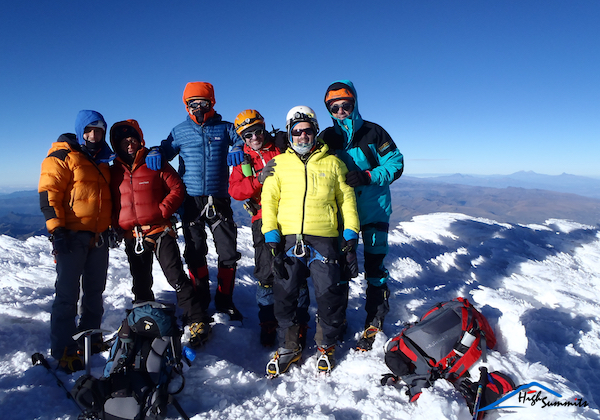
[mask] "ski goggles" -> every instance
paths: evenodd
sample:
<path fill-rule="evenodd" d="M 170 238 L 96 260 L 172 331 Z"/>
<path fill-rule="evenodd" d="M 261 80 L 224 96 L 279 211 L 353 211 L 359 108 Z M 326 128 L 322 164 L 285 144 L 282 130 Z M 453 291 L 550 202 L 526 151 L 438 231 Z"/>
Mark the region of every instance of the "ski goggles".
<path fill-rule="evenodd" d="M 199 100 L 195 100 L 188 102 L 187 107 L 193 110 L 200 108 L 205 109 L 206 109 L 210 108 L 211 104 L 212 103 L 208 100 L 201 99 Z"/>

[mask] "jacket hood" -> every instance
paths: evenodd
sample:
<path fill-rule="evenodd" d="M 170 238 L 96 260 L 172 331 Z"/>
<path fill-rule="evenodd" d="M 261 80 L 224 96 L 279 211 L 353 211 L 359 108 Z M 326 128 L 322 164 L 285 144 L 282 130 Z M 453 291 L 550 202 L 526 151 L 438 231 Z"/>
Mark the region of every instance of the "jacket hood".
<path fill-rule="evenodd" d="M 107 126 L 103 116 L 98 112 L 91 110 L 82 110 L 77 114 L 75 125 L 76 136 L 77 140 L 82 147 L 86 143 L 83 137 L 84 131 L 86 126 L 97 121 L 103 122 L 105 127 Z M 102 145 L 99 151 L 91 158 L 97 163 L 109 163 L 116 157 L 106 142 L 106 131 L 105 135 L 101 142 Z"/>
<path fill-rule="evenodd" d="M 359 112 L 357 92 L 353 84 L 350 80 L 339 80 L 334 82 L 327 88 L 324 101 L 327 109 L 333 121 L 336 132 L 344 134 L 345 144 L 347 147 L 351 142 L 355 133 L 358 131 L 363 124 L 363 120 Z M 329 111 L 326 100 L 329 92 L 333 90 L 343 89 L 341 88 L 347 88 L 352 94 L 354 98 L 354 108 L 352 113 L 345 119 L 341 121 L 334 117 Z"/>
<path fill-rule="evenodd" d="M 85 141 L 83 137 L 84 131 L 86 126 L 97 121 L 103 122 L 105 127 L 107 127 L 106 122 L 103 116 L 99 113 L 95 111 L 91 110 L 80 110 L 76 118 L 75 125 L 75 132 L 78 140 L 81 145 L 85 145 Z M 105 136 L 106 138 L 106 131 Z"/>
<path fill-rule="evenodd" d="M 65 134 L 61 134 L 57 140 L 57 142 L 64 142 L 68 143 L 71 148 L 75 150 L 81 150 L 80 146 L 78 142 L 75 134 L 71 133 L 63 133 Z"/>
<path fill-rule="evenodd" d="M 110 130 L 110 142 L 113 149 L 117 154 L 121 153 L 120 147 L 120 143 L 123 138 L 130 137 L 136 137 L 140 142 L 142 147 L 146 146 L 142 131 L 137 121 L 133 119 L 129 119 L 122 121 L 118 122 L 113 125 Z"/>

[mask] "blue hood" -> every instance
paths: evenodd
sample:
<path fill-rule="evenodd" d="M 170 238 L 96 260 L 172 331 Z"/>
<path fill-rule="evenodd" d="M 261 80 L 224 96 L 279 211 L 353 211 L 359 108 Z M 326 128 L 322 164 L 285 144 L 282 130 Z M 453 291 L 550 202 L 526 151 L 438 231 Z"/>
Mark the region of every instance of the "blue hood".
<path fill-rule="evenodd" d="M 336 90 L 345 86 L 352 92 L 355 102 L 353 111 L 347 118 L 342 121 L 340 121 L 330 113 L 334 124 L 335 131 L 340 134 L 343 133 L 345 141 L 345 148 L 348 148 L 352 142 L 355 133 L 360 129 L 363 124 L 363 120 L 359 112 L 357 92 L 353 84 L 350 80 L 339 80 L 332 83 L 328 88 L 324 96 L 327 97 L 327 93 L 331 90 Z M 326 102 L 325 104 L 329 113 L 329 111 Z"/>
<path fill-rule="evenodd" d="M 85 146 L 86 143 L 83 137 L 85 127 L 90 124 L 97 121 L 102 121 L 107 128 L 106 122 L 101 114 L 92 110 L 80 110 L 76 118 L 75 125 L 75 131 L 77 139 L 80 145 Z M 106 142 L 106 129 L 105 131 L 105 136 L 102 141 L 102 145 L 99 151 L 93 158 L 96 163 L 104 162 L 107 163 L 111 162 L 116 157 Z"/>

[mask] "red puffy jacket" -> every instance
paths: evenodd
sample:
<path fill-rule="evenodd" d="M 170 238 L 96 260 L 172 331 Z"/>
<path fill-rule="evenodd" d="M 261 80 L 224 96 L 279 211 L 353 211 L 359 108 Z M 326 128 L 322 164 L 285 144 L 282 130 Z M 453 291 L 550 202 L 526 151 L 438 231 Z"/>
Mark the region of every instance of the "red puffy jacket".
<path fill-rule="evenodd" d="M 229 180 L 229 195 L 236 200 L 241 201 L 252 198 L 256 203 L 260 205 L 261 199 L 262 184 L 258 181 L 257 176 L 252 176 L 246 177 L 242 171 L 242 165 L 233 167 Z M 267 162 L 280 153 L 273 143 L 269 141 L 261 150 L 256 151 L 244 144 L 244 153 L 251 157 L 253 168 L 256 175 L 260 172 Z M 252 217 L 251 221 L 254 222 L 262 217 L 262 209 L 259 209 L 258 213 Z"/>
<path fill-rule="evenodd" d="M 164 162 L 161 170 L 153 171 L 146 166 L 145 159 L 149 150 L 143 146 L 137 153 L 132 166 L 128 165 L 119 155 L 111 168 L 111 188 L 113 203 L 113 222 L 126 231 L 130 231 L 136 226 L 170 226 L 170 218 L 182 204 L 185 196 L 185 187 L 181 179 L 172 166 Z M 115 124 L 114 128 L 119 124 L 127 124 L 133 126 L 140 134 L 142 147 L 145 143 L 141 131 L 133 119 Z M 112 134 L 113 130 L 111 128 L 111 144 L 113 141 Z M 113 147 L 119 146 L 113 143 Z"/>

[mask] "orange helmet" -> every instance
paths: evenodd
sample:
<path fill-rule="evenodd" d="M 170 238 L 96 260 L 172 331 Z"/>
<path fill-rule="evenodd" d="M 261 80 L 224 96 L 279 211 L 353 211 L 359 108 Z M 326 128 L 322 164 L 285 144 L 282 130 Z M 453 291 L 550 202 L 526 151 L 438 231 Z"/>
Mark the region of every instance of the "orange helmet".
<path fill-rule="evenodd" d="M 243 131 L 252 126 L 259 124 L 265 127 L 264 119 L 258 111 L 249 109 L 243 111 L 235 118 L 234 122 L 235 130 L 240 136 Z"/>

